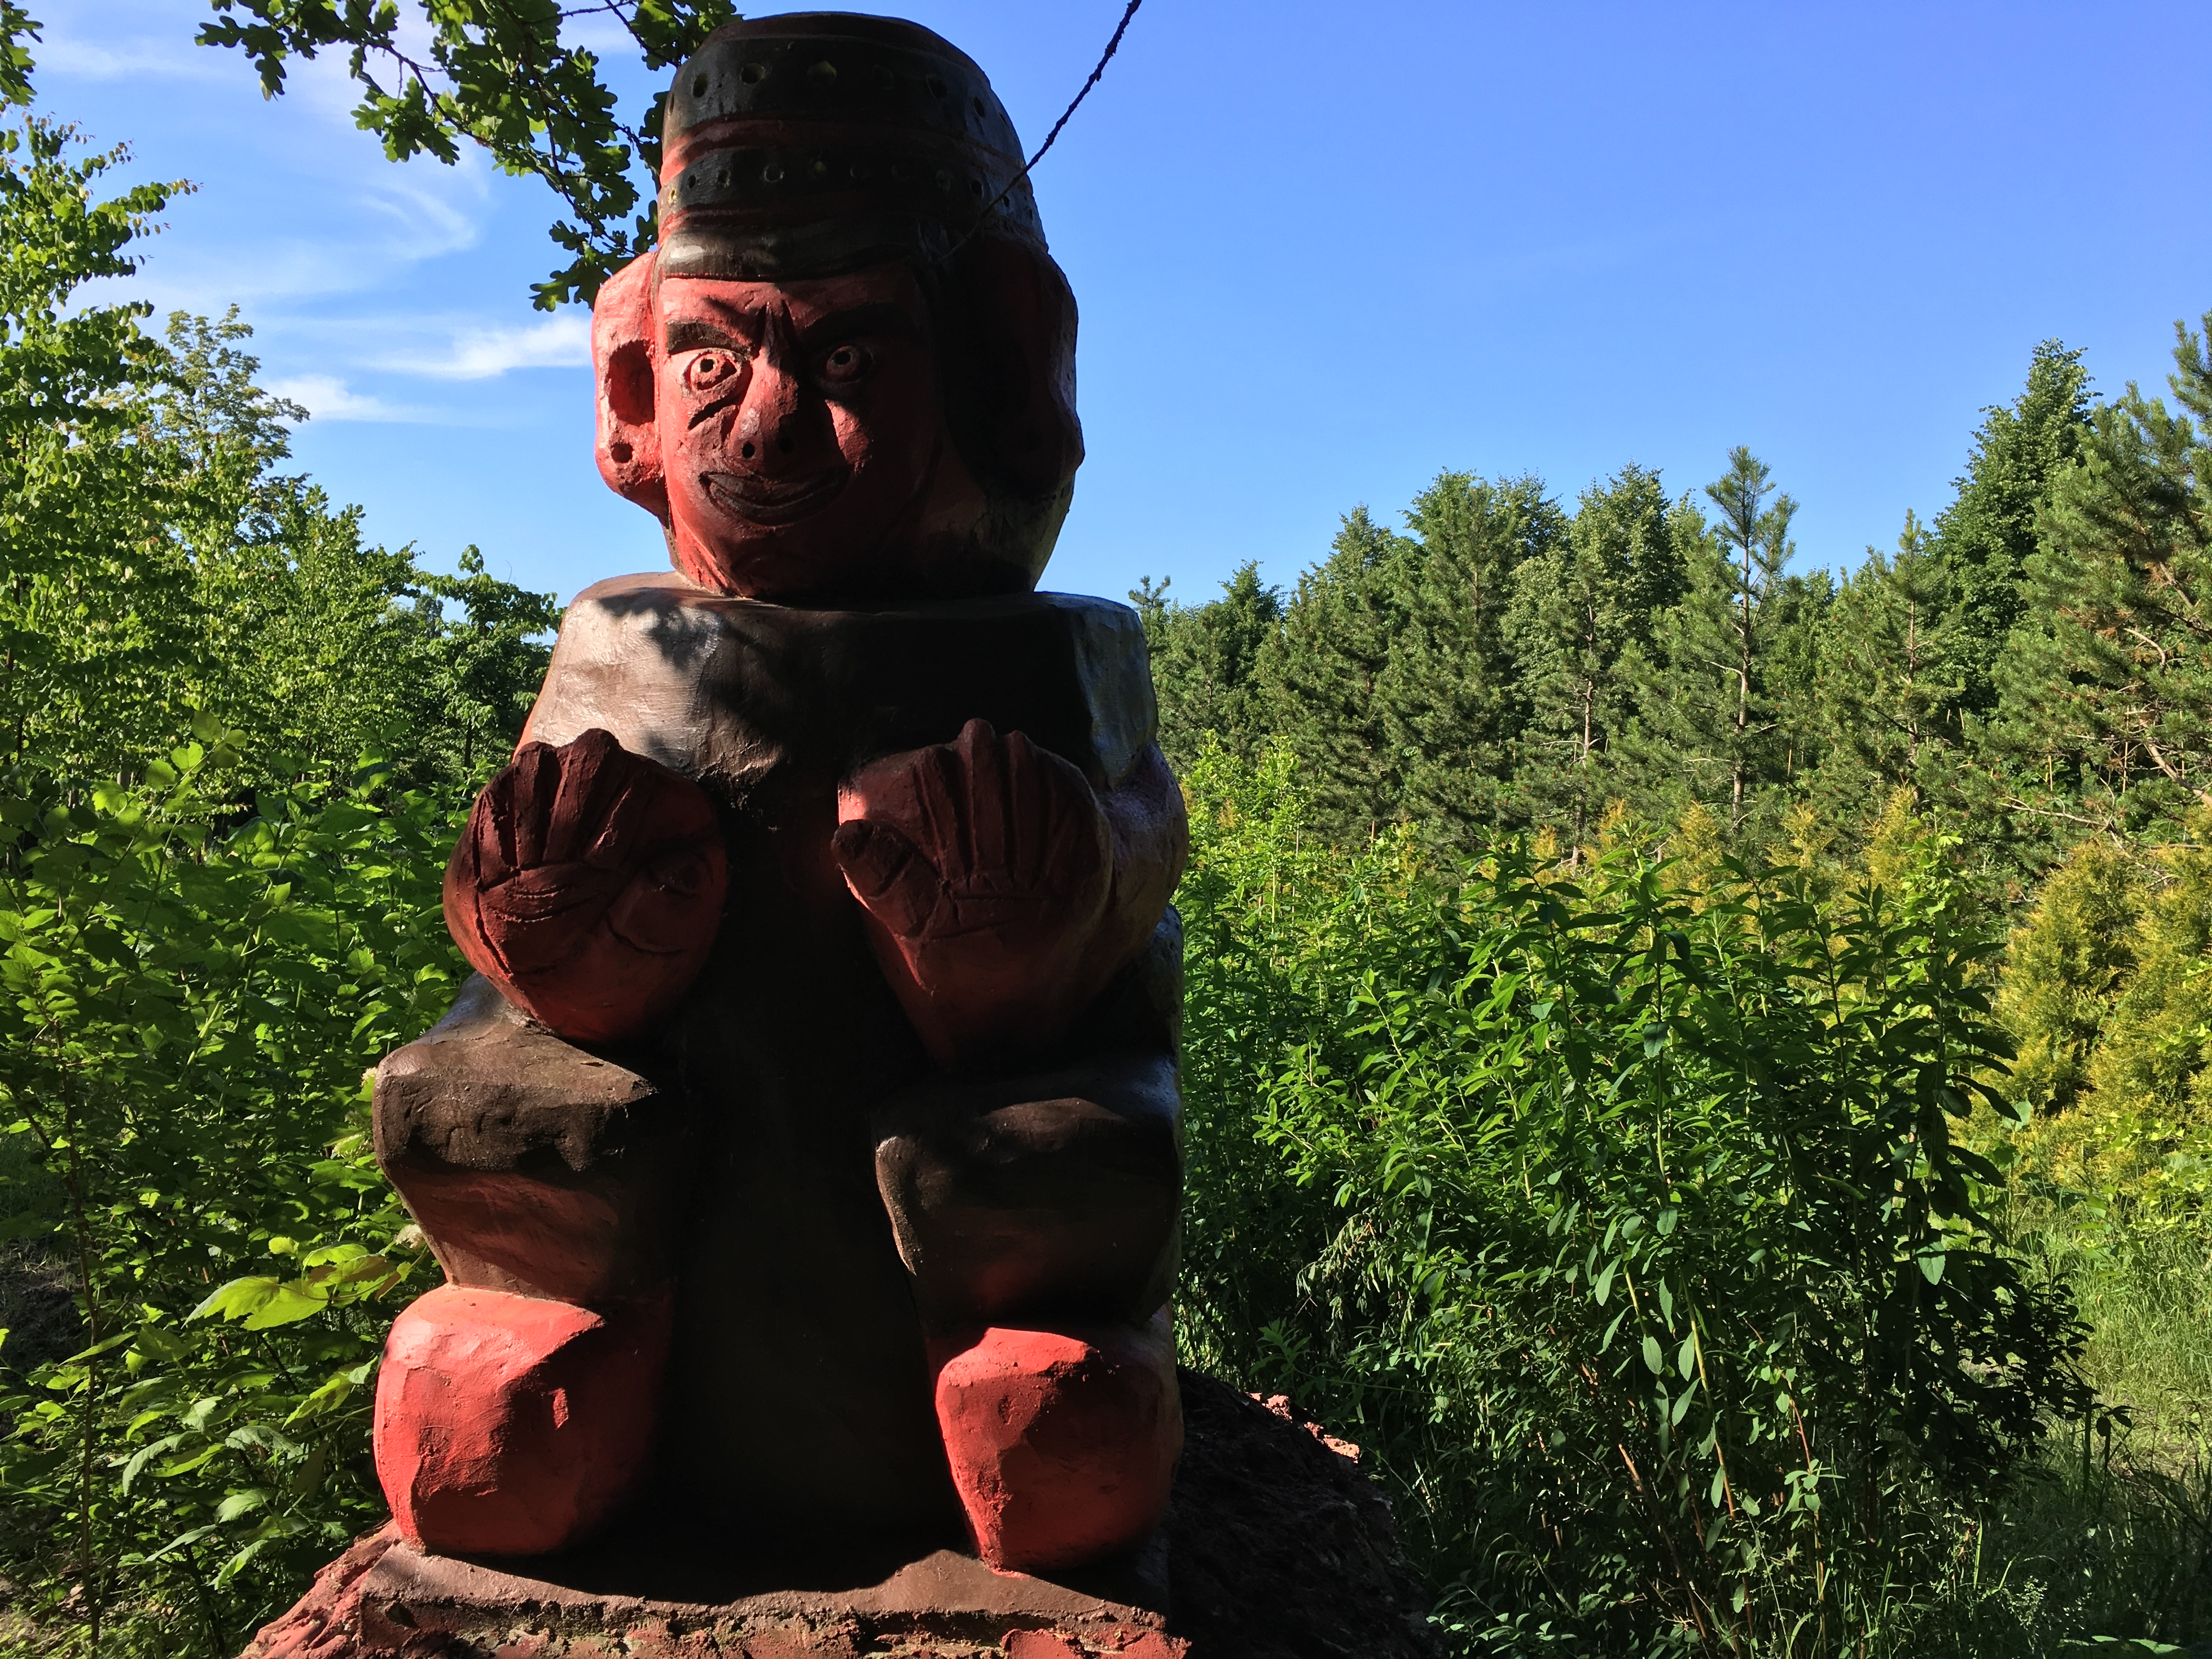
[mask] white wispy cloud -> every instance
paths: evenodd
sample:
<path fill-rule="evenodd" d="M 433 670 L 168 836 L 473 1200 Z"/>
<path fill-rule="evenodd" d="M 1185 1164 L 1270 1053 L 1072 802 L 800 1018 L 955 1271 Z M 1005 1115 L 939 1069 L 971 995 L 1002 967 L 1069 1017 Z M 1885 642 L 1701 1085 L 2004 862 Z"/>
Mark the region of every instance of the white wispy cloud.
<path fill-rule="evenodd" d="M 384 360 L 380 368 L 441 379 L 474 380 L 495 378 L 518 368 L 587 367 L 590 362 L 590 323 L 586 317 L 568 313 L 528 326 L 465 329 L 454 333 L 448 348 L 440 352 L 416 352 Z"/>
<path fill-rule="evenodd" d="M 252 78 L 240 67 L 235 55 L 195 48 L 188 43 L 149 37 L 134 37 L 99 43 L 52 31 L 33 49 L 38 74 L 40 78 L 48 73 L 93 80 L 109 80 L 129 76 L 138 80 L 208 81 Z"/>
<path fill-rule="evenodd" d="M 354 392 L 343 380 L 331 375 L 310 374 L 270 380 L 265 388 L 278 397 L 304 406 L 313 418 L 332 422 L 429 422 L 441 419 L 435 411 L 389 404 L 374 396 Z"/>

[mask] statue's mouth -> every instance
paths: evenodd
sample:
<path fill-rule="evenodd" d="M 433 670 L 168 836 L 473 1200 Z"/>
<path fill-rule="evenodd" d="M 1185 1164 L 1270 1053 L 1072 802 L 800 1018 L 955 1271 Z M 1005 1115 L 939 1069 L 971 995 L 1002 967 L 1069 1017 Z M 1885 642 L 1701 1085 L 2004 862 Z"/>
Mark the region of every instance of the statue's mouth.
<path fill-rule="evenodd" d="M 708 495 L 726 511 L 750 522 L 764 526 L 781 526 L 798 520 L 823 507 L 842 489 L 852 473 L 848 465 L 810 477 L 789 481 L 772 480 L 750 474 L 709 472 L 702 477 Z"/>

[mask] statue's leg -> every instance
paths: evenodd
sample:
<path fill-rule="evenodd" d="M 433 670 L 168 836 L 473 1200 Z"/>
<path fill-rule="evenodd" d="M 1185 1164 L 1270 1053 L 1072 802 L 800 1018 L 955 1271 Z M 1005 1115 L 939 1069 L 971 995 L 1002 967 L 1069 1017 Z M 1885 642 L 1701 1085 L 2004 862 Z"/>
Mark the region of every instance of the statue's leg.
<path fill-rule="evenodd" d="M 931 1084 L 887 1103 L 876 1113 L 878 1178 L 932 1343 L 937 1411 L 954 1478 L 981 1556 L 1007 1570 L 1054 1570 L 1133 1550 L 1146 1542 L 1164 1514 L 1182 1437 L 1172 1340 L 1165 1310 L 1176 1267 L 1181 1182 L 1179 1101 L 1171 1023 L 1147 1012 L 1178 985 L 1146 987 L 1143 965 L 1078 1035 L 1084 1057 L 1034 1075 Z M 1154 957 L 1180 950 L 1171 927 L 1164 927 Z"/>
<path fill-rule="evenodd" d="M 589 1536 L 635 1492 L 650 1461 L 672 1307 L 664 1239 L 680 1193 L 684 1139 L 678 1108 L 641 1076 L 573 1047 L 526 1021 L 477 979 L 445 1023 L 380 1066 L 375 1088 L 378 1156 L 436 1252 L 448 1281 L 403 1311 L 388 1340 L 378 1388 L 374 1441 L 379 1474 L 402 1531 L 421 1547 L 444 1553 L 522 1555 L 561 1549 Z"/>

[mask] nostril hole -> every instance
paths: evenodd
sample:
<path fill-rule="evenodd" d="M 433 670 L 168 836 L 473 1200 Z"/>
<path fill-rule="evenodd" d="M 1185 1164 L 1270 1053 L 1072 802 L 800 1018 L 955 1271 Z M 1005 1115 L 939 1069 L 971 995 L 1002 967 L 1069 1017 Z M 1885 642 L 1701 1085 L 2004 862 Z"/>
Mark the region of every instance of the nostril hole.
<path fill-rule="evenodd" d="M 740 458 L 749 459 L 754 458 L 756 452 L 756 446 L 752 441 L 747 441 L 742 444 L 740 450 Z"/>
<path fill-rule="evenodd" d="M 617 441 L 609 444 L 609 455 L 617 465 L 627 465 L 633 458 L 633 450 L 631 445 L 625 441 Z"/>

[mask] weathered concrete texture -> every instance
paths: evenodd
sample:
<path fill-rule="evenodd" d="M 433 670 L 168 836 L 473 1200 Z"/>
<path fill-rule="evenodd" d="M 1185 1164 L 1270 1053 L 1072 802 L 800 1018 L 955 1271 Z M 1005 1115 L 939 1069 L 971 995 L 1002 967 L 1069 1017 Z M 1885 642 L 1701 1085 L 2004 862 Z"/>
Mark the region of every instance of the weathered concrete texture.
<path fill-rule="evenodd" d="M 850 1580 L 789 1571 L 789 1588 L 765 1588 L 775 1570 L 678 1538 L 623 1554 L 522 1564 L 516 1571 L 420 1554 L 388 1528 L 363 1540 L 324 1571 L 298 1607 L 262 1632 L 246 1659 L 1434 1659 L 1441 1651 L 1426 1622 L 1426 1596 L 1399 1547 L 1387 1502 L 1341 1448 L 1276 1401 L 1266 1406 L 1188 1371 L 1181 1376 L 1187 1447 L 1167 1524 L 1143 1557 L 1061 1581 L 995 1572 L 971 1557 L 940 1551 Z M 742 1592 L 715 1596 L 717 1583 Z"/>

